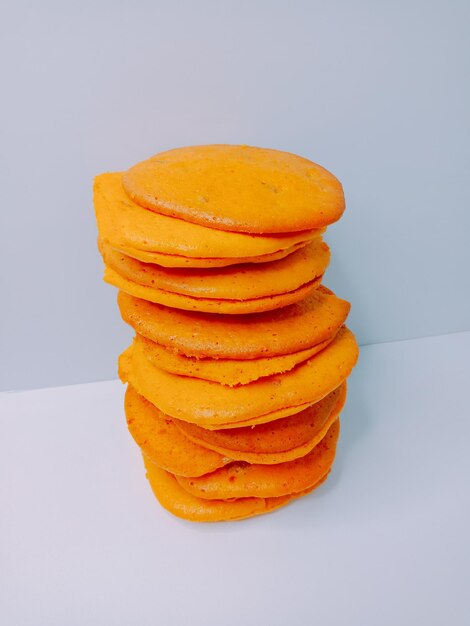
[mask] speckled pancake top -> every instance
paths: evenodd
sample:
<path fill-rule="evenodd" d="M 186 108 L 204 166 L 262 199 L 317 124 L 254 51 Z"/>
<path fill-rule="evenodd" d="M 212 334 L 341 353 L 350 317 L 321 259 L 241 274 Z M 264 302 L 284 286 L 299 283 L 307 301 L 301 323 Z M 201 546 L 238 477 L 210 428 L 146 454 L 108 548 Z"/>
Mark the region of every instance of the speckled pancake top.
<path fill-rule="evenodd" d="M 349 303 L 337 297 L 325 288 L 321 286 L 301 302 L 273 311 L 247 315 L 231 316 L 178 310 L 154 303 L 120 292 L 118 296 L 118 303 L 123 319 L 139 333 L 157 343 L 186 355 L 202 358 L 251 359 L 289 354 L 307 349 L 333 337 L 346 318 L 350 308 Z"/>
<path fill-rule="evenodd" d="M 339 219 L 344 211 L 344 197 L 341 184 L 329 171 L 305 158 L 289 153 L 276 150 L 240 145 L 207 145 L 182 148 L 160 153 L 132 167 L 123 174 L 123 186 L 129 196 L 138 204 L 161 214 L 172 216 L 221 230 L 254 233 L 285 233 L 323 227 Z"/>

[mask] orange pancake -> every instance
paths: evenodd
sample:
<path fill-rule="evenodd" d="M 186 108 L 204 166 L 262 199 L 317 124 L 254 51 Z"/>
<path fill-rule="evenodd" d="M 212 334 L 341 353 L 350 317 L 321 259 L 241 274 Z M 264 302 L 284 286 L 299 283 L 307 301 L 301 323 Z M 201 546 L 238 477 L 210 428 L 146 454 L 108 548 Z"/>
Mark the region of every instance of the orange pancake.
<path fill-rule="evenodd" d="M 353 334 L 344 326 L 329 345 L 314 357 L 283 374 L 261 379 L 248 384 L 232 388 L 209 381 L 172 374 L 152 365 L 139 344 L 135 343 L 132 349 L 131 367 L 128 376 L 129 381 L 139 393 L 145 397 L 167 415 L 204 426 L 230 423 L 234 424 L 257 418 L 268 421 L 296 413 L 306 407 L 301 405 L 316 403 L 339 386 L 347 377 L 355 364 L 358 354 L 358 347 Z M 282 415 L 276 415 L 276 411 L 287 411 Z"/>
<path fill-rule="evenodd" d="M 203 298 L 196 298 L 138 284 L 121 276 L 110 267 L 105 267 L 104 281 L 136 297 L 167 306 L 192 311 L 197 311 L 221 314 L 237 314 L 256 313 L 275 309 L 289 305 L 306 297 L 309 293 L 320 285 L 322 276 L 293 291 L 277 295 L 239 301 L 235 300 L 222 300 Z"/>
<path fill-rule="evenodd" d="M 204 424 L 204 428 L 210 430 L 231 429 L 237 427 L 253 426 L 270 421 L 276 420 L 303 410 L 309 407 L 309 402 L 294 408 L 290 407 L 284 409 L 280 409 L 267 414 L 238 422 L 220 423 L 215 424 L 209 423 Z M 118 363 L 118 373 L 119 377 L 123 383 L 129 383 L 132 385 L 134 380 L 132 372 L 132 358 L 133 346 L 130 346 L 120 355 Z"/>
<path fill-rule="evenodd" d="M 206 145 L 176 149 L 161 153 L 136 165 L 123 174 L 123 186 L 129 196 L 140 205 L 159 213 L 180 218 L 187 221 L 226 231 L 234 231 L 254 233 L 285 233 L 326 226 L 340 218 L 344 210 L 344 198 L 341 184 L 333 175 L 320 166 L 306 159 L 293 154 L 269 149 L 232 145 Z"/>
<path fill-rule="evenodd" d="M 305 491 L 288 496 L 283 496 L 275 498 L 242 498 L 231 501 L 223 500 L 210 500 L 195 497 L 181 487 L 174 476 L 155 465 L 150 460 L 143 458 L 150 484 L 156 498 L 165 509 L 176 516 L 190 521 L 201 522 L 234 521 L 243 519 L 270 512 L 285 505 L 294 499 L 306 495 L 325 480 Z"/>
<path fill-rule="evenodd" d="M 187 491 L 198 498 L 219 499 L 225 500 L 235 498 L 259 497 L 264 498 L 288 495 L 309 489 L 328 474 L 333 463 L 336 451 L 336 445 L 339 433 L 339 420 L 336 420 L 322 440 L 304 457 L 291 461 L 274 465 L 265 465 L 236 462 L 203 476 L 193 478 L 183 477 L 176 477 L 179 484 Z"/>
<path fill-rule="evenodd" d="M 153 264 L 144 263 L 120 253 L 102 242 L 101 249 L 106 265 L 128 280 L 148 287 L 197 298 L 207 298 L 221 300 L 247 300 L 278 295 L 293 291 L 317 278 L 323 274 L 328 264 L 330 255 L 328 246 L 318 237 L 314 242 L 283 259 L 262 264 L 246 264 L 214 269 L 198 269 L 166 268 Z"/>
<path fill-rule="evenodd" d="M 262 424 L 274 421 L 296 413 L 306 409 L 310 406 L 310 403 L 303 403 L 302 405 L 276 410 L 260 416 L 237 422 L 220 423 L 214 424 L 208 423 L 204 424 L 204 428 L 208 430 L 215 430 L 232 429 L 238 427 L 256 426 Z"/>
<path fill-rule="evenodd" d="M 137 334 L 136 341 L 141 342 L 146 355 L 153 365 L 172 373 L 217 382 L 224 385 L 232 386 L 247 384 L 260 378 L 288 371 L 300 363 L 307 360 L 325 348 L 333 338 L 308 349 L 289 355 L 282 355 L 278 357 L 269 357 L 260 359 L 242 360 L 214 359 L 207 358 L 201 359 L 181 355 L 146 338 L 141 335 Z"/>
<path fill-rule="evenodd" d="M 321 285 L 304 300 L 275 311 L 233 317 L 229 316 L 178 310 L 137 298 L 124 292 L 118 294 L 118 303 L 123 319 L 138 332 L 154 342 L 190 357 L 202 358 L 207 357 L 225 359 L 256 359 L 296 353 L 331 339 L 346 320 L 350 307 L 349 303 L 337 297 Z"/>
<path fill-rule="evenodd" d="M 327 417 L 325 410 L 317 412 L 310 421 L 314 423 L 314 428 L 309 422 L 303 430 L 296 423 L 281 425 L 278 424 L 290 418 L 271 423 L 273 432 L 262 432 L 247 442 L 248 436 L 239 438 L 241 451 L 227 449 L 227 453 L 214 451 L 214 443 L 195 439 L 192 435 L 191 429 L 185 429 L 184 423 L 174 420 L 163 414 L 141 396 L 129 385 L 126 392 L 125 403 L 126 414 L 129 430 L 144 455 L 160 467 L 177 475 L 193 477 L 207 474 L 235 460 L 245 461 L 251 463 L 272 465 L 296 459 L 309 453 L 324 437 L 332 424 L 336 421 L 344 403 L 344 397 L 339 399 Z M 308 416 L 304 416 L 304 423 L 308 420 Z M 266 439 L 266 445 L 262 440 L 263 435 Z M 284 433 L 287 440 L 281 440 Z"/>
<path fill-rule="evenodd" d="M 155 407 L 136 392 L 132 387 L 128 386 L 125 397 L 125 408 L 128 427 L 132 436 L 141 449 L 143 454 L 160 467 L 175 474 L 186 476 L 199 476 L 213 471 L 223 466 L 232 460 L 196 443 L 181 435 L 181 431 L 177 428 L 172 419 L 165 416 Z"/>
<path fill-rule="evenodd" d="M 322 229 L 308 230 L 298 233 L 254 236 L 236 232 L 223 232 L 163 215 L 144 209 L 132 201 L 123 190 L 121 182 L 121 173 L 107 173 L 96 177 L 94 184 L 94 199 L 95 211 L 100 238 L 113 247 L 128 253 L 136 258 L 139 252 L 144 255 L 156 255 L 155 259 L 145 257 L 141 261 L 156 262 L 166 266 L 190 266 L 194 258 L 201 263 L 224 259 L 229 262 L 250 261 L 254 257 L 277 254 L 301 243 L 305 243 L 322 233 Z"/>
<path fill-rule="evenodd" d="M 300 412 L 291 416 L 253 427 L 248 427 L 209 431 L 196 425 L 174 419 L 174 424 L 193 442 L 213 450 L 226 457 L 236 460 L 259 464 L 275 464 L 293 460 L 305 456 L 322 440 L 333 423 L 337 420 L 346 400 L 346 385 L 344 382 L 339 388 L 317 403 Z"/>
<path fill-rule="evenodd" d="M 151 252 L 143 251 L 122 245 L 115 249 L 129 256 L 144 262 L 156 264 L 164 267 L 181 268 L 215 268 L 226 267 L 232 265 L 246 263 L 263 263 L 280 259 L 285 257 L 310 243 L 306 241 L 298 243 L 283 250 L 269 254 L 247 257 L 243 258 L 239 257 L 227 258 L 198 258 L 186 257 L 178 255 L 171 255 L 155 252 Z"/>

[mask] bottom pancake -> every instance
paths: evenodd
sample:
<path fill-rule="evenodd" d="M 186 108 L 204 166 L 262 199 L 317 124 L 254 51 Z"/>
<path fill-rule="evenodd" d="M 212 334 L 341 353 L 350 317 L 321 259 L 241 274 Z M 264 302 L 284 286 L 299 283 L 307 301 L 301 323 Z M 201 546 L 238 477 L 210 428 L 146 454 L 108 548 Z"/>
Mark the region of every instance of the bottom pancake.
<path fill-rule="evenodd" d="M 309 489 L 325 476 L 330 470 L 334 460 L 339 432 L 339 420 L 336 420 L 322 440 L 304 457 L 291 461 L 275 465 L 251 464 L 240 462 L 236 462 L 206 475 L 193 478 L 177 477 L 178 483 L 187 491 L 198 498 L 219 499 L 226 500 L 236 498 L 246 498 L 250 497 L 267 498 L 291 495 Z"/>
<path fill-rule="evenodd" d="M 320 482 L 304 492 L 299 493 L 288 496 L 282 496 L 274 498 L 239 498 L 231 501 L 199 498 L 194 496 L 181 487 L 173 475 L 160 468 L 144 457 L 144 462 L 151 487 L 156 498 L 165 509 L 174 515 L 183 519 L 196 522 L 236 521 L 267 513 L 286 505 L 292 500 L 307 494 L 324 481 L 326 476 Z"/>

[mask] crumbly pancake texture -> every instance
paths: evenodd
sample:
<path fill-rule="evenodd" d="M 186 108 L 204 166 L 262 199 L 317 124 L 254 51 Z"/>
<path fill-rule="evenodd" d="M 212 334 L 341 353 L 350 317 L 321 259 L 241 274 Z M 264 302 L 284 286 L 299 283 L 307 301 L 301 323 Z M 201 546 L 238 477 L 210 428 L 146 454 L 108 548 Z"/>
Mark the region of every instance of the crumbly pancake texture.
<path fill-rule="evenodd" d="M 178 310 L 137 298 L 122 291 L 118 294 L 118 303 L 123 320 L 132 326 L 136 332 L 157 343 L 187 356 L 201 358 L 209 357 L 223 359 L 256 359 L 296 353 L 332 339 L 347 317 L 350 307 L 349 303 L 337 297 L 325 287 L 321 286 L 301 301 L 278 310 L 248 315 L 230 316 Z"/>
<path fill-rule="evenodd" d="M 160 411 L 141 396 L 129 385 L 125 397 L 125 406 L 126 418 L 129 430 L 135 441 L 145 455 L 160 467 L 175 474 L 183 476 L 199 476 L 213 471 L 230 462 L 230 458 L 224 456 L 208 448 L 195 443 L 186 437 L 181 437 L 181 431 L 177 428 L 172 419 L 164 415 Z"/>
<path fill-rule="evenodd" d="M 133 345 L 128 379 L 137 391 L 169 416 L 203 426 L 233 423 L 242 423 L 255 418 L 265 422 L 299 412 L 307 405 L 317 402 L 339 386 L 347 378 L 357 359 L 358 349 L 354 335 L 344 326 L 329 345 L 315 356 L 286 373 L 265 378 L 237 387 L 229 387 L 216 383 L 169 373 L 151 364 L 138 342 Z"/>
<path fill-rule="evenodd" d="M 332 174 L 322 167 L 300 156 L 276 150 L 234 145 L 206 145 L 176 149 L 158 154 L 132 167 L 122 175 L 123 186 L 128 195 L 138 204 L 158 213 L 221 230 L 254 233 L 283 233 L 323 227 L 339 219 L 344 211 L 344 197 L 341 184 Z"/>
<path fill-rule="evenodd" d="M 233 463 L 204 476 L 192 478 L 184 477 L 177 477 L 177 482 L 187 491 L 198 498 L 220 499 L 225 500 L 235 498 L 258 497 L 277 497 L 299 492 L 310 488 L 327 475 L 330 470 L 334 460 L 339 432 L 339 420 L 336 420 L 329 429 L 324 438 L 305 456 L 295 460 L 273 465 L 252 464 L 241 462 Z"/>
<path fill-rule="evenodd" d="M 317 237 L 323 231 L 318 229 L 310 229 L 297 233 L 293 233 L 255 236 L 243 233 L 225 232 L 156 213 L 143 208 L 131 200 L 122 187 L 121 173 L 105 173 L 96 177 L 94 184 L 94 203 L 99 235 L 108 244 L 138 258 L 139 252 L 146 255 L 165 255 L 159 259 L 141 259 L 150 262 L 154 260 L 162 265 L 179 267 L 187 259 L 190 264 L 192 259 L 199 259 L 203 262 L 208 259 L 226 259 L 236 261 L 243 259 L 249 262 L 251 257 L 276 254 Z M 181 258 L 172 259 L 171 254 Z"/>
<path fill-rule="evenodd" d="M 138 334 L 135 339 L 142 343 L 147 357 L 154 365 L 171 373 L 212 381 L 229 386 L 235 386 L 252 382 L 260 378 L 282 373 L 292 369 L 298 364 L 307 360 L 326 347 L 333 338 L 310 348 L 296 353 L 274 357 L 246 360 L 215 359 L 207 358 L 200 359 L 192 357 L 187 357 L 162 346 Z"/>
<path fill-rule="evenodd" d="M 199 426 L 178 420 L 174 420 L 174 424 L 190 439 L 198 444 L 211 449 L 234 460 L 260 464 L 275 464 L 293 460 L 306 455 L 321 441 L 332 424 L 337 420 L 346 400 L 346 384 L 344 383 L 338 388 L 319 402 L 296 414 L 274 421 L 256 426 L 209 431 Z"/>

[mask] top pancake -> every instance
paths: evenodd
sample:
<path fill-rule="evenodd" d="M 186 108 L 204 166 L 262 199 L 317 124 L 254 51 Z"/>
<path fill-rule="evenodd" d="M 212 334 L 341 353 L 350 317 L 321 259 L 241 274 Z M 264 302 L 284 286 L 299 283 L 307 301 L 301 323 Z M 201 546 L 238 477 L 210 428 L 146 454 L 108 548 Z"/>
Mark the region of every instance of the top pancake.
<path fill-rule="evenodd" d="M 340 218 L 344 210 L 344 197 L 341 184 L 331 173 L 315 163 L 293 154 L 276 150 L 234 145 L 207 145 L 181 148 L 160 153 L 134 166 L 124 173 L 122 181 L 125 191 L 136 203 L 158 213 L 220 230 L 251 233 L 288 233 L 327 226 Z"/>
<path fill-rule="evenodd" d="M 167 267 L 222 266 L 240 262 L 244 260 L 251 261 L 256 260 L 261 261 L 280 257 L 292 251 L 321 234 L 322 230 L 305 230 L 299 233 L 261 236 L 254 236 L 243 233 L 225 232 L 156 213 L 143 208 L 131 200 L 122 187 L 121 173 L 105 173 L 96 177 L 94 184 L 94 204 L 99 234 L 101 239 L 112 247 L 143 261 L 154 262 Z"/>
<path fill-rule="evenodd" d="M 321 286 L 301 302 L 274 311 L 236 316 L 231 316 L 178 310 L 145 301 L 122 292 L 117 296 L 122 318 L 140 334 L 154 342 L 188 356 L 200 358 L 253 359 L 289 354 L 310 348 L 333 337 L 346 319 L 350 308 L 349 303 L 337 297 L 325 287 Z"/>

